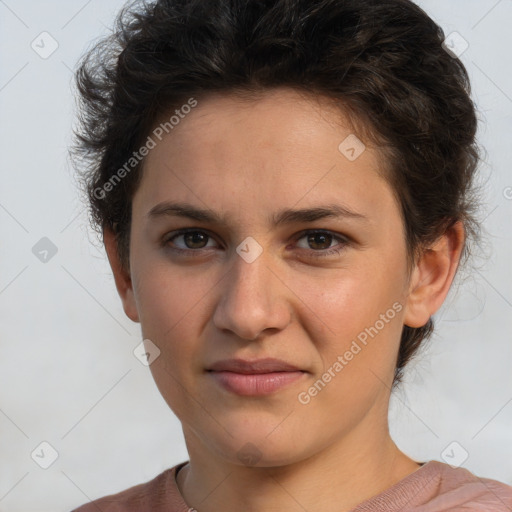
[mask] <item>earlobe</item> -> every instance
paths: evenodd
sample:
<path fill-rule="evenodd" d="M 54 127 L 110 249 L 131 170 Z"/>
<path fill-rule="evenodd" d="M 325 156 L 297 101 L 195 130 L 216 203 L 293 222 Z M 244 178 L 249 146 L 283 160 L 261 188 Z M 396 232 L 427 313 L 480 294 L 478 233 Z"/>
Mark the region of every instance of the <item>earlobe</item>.
<path fill-rule="evenodd" d="M 117 290 L 121 299 L 125 313 L 132 321 L 139 322 L 139 318 L 134 295 L 131 276 L 122 266 L 119 257 L 118 247 L 115 235 L 111 229 L 105 227 L 103 231 L 103 238 L 108 258 L 113 274 Z"/>
<path fill-rule="evenodd" d="M 411 277 L 408 297 L 406 303 L 404 318 L 404 324 L 410 327 L 416 328 L 424 326 L 432 315 L 441 307 L 448 293 L 456 273 L 464 244 L 465 234 L 462 222 L 458 221 L 452 226 L 429 248 L 424 251 L 416 264 Z"/>

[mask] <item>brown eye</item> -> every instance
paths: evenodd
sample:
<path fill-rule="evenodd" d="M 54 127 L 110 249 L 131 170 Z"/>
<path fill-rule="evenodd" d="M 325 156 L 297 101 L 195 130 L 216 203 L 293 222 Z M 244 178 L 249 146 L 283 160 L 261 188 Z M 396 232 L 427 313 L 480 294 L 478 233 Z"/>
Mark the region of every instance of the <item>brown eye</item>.
<path fill-rule="evenodd" d="M 339 254 L 350 245 L 349 239 L 340 235 L 326 231 L 316 230 L 310 230 L 302 233 L 296 244 L 300 249 L 308 251 L 311 256 L 316 257 L 324 257 Z M 305 243 L 301 241 L 305 239 Z"/>
<path fill-rule="evenodd" d="M 332 235 L 320 232 L 315 232 L 317 233 L 312 233 L 308 235 L 308 243 L 312 249 L 320 250 L 329 248 L 331 244 L 333 239 Z"/>
<path fill-rule="evenodd" d="M 164 241 L 164 245 L 169 246 L 179 251 L 195 250 L 199 250 L 212 247 L 212 244 L 208 245 L 210 241 L 213 241 L 210 235 L 204 231 L 194 230 L 182 231 L 175 232 L 169 236 Z"/>
<path fill-rule="evenodd" d="M 192 249 L 203 248 L 207 242 L 210 237 L 204 233 L 200 232 L 190 232 L 183 235 L 186 247 Z"/>

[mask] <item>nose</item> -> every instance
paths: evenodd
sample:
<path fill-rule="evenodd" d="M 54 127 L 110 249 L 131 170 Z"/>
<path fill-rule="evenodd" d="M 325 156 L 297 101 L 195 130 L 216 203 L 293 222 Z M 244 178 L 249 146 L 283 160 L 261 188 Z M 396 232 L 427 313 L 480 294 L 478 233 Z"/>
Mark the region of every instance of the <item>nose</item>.
<path fill-rule="evenodd" d="M 248 340 L 256 340 L 265 330 L 283 330 L 290 322 L 291 316 L 290 303 L 286 299 L 286 294 L 290 292 L 271 267 L 270 261 L 265 255 L 265 250 L 255 261 L 248 263 L 235 252 L 232 265 L 219 284 L 220 297 L 213 316 L 213 323 L 219 330 L 229 330 L 238 337 Z"/>

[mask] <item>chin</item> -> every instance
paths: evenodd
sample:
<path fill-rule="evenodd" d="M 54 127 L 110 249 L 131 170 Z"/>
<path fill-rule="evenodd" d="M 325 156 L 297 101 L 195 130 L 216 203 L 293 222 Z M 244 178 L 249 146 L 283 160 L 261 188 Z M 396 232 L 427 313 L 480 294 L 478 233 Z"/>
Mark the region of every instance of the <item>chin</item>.
<path fill-rule="evenodd" d="M 215 443 L 215 450 L 219 456 L 226 459 L 233 464 L 250 467 L 279 467 L 291 464 L 307 458 L 311 454 L 307 454 L 303 441 L 299 445 L 288 432 L 282 431 L 280 435 L 275 432 L 275 425 L 269 429 L 258 428 L 241 430 L 232 429 L 230 425 L 226 425 L 226 428 L 234 437 L 224 437 L 219 443 Z M 210 437 L 210 444 L 213 442 Z"/>

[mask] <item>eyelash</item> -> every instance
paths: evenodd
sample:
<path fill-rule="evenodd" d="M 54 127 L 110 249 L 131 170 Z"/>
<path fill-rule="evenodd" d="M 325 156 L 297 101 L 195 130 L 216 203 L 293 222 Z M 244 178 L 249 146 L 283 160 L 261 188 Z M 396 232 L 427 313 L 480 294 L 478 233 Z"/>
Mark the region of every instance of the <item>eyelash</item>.
<path fill-rule="evenodd" d="M 331 236 L 333 240 L 337 240 L 339 244 L 332 248 L 318 250 L 310 249 L 311 254 L 313 257 L 322 258 L 342 253 L 349 244 L 350 243 L 348 239 L 330 231 L 318 229 L 313 229 L 309 230 L 305 230 L 299 233 L 296 238 L 296 242 L 308 235 L 313 234 L 323 234 Z M 201 256 L 205 248 L 195 249 L 184 249 L 173 247 L 169 247 L 168 244 L 178 237 L 190 233 L 201 233 L 207 235 L 210 239 L 215 238 L 207 232 L 209 231 L 189 228 L 184 228 L 168 234 L 162 241 L 162 245 L 176 253 L 186 255 Z"/>

